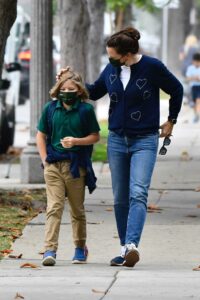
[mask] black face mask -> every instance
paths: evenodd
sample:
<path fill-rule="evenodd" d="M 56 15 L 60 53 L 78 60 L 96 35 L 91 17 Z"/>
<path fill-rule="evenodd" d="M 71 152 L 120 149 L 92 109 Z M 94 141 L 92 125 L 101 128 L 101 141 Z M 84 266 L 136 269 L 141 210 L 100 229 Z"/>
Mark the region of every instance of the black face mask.
<path fill-rule="evenodd" d="M 63 102 L 68 105 L 74 105 L 79 98 L 77 94 L 77 92 L 68 92 L 60 91 L 57 97 L 57 98 Z"/>
<path fill-rule="evenodd" d="M 110 57 L 109 60 L 111 64 L 115 67 L 119 67 L 125 65 L 125 62 L 122 63 L 120 60 L 121 59 L 115 59 Z"/>

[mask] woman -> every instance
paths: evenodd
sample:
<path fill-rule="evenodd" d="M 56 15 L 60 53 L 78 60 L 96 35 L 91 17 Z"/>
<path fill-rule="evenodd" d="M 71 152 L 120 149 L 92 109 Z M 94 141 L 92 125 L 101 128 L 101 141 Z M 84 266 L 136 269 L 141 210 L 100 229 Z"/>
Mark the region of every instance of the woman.
<path fill-rule="evenodd" d="M 74 256 L 72 260 L 73 263 L 86 263 L 88 254 L 88 250 L 86 246 L 86 221 L 84 205 L 85 191 L 85 185 L 87 185 L 91 193 L 96 187 L 96 178 L 93 171 L 90 159 L 91 151 L 91 145 L 95 143 L 99 140 L 99 126 L 92 105 L 83 101 L 87 99 L 88 94 L 83 84 L 81 76 L 69 68 L 64 72 L 55 86 L 51 89 L 50 94 L 53 99 L 45 105 L 43 112 L 38 125 L 37 140 L 37 144 L 44 168 L 44 175 L 46 184 L 47 198 L 47 210 L 45 230 L 45 251 L 42 263 L 46 266 L 53 266 L 56 262 L 56 254 L 58 246 L 58 240 L 62 215 L 64 207 L 65 197 L 67 196 L 70 209 L 75 249 Z"/>
<path fill-rule="evenodd" d="M 106 47 L 110 63 L 104 69 L 97 80 L 92 84 L 87 84 L 86 86 L 89 92 L 90 99 L 97 100 L 108 93 L 110 98 L 109 119 L 108 154 L 109 165 L 111 172 L 115 214 L 118 232 L 121 245 L 121 254 L 110 261 L 111 266 L 124 266 L 133 267 L 139 260 L 139 252 L 138 248 L 146 216 L 148 191 L 157 155 L 159 132 L 159 128 L 161 128 L 161 137 L 169 137 L 172 133 L 173 127 L 176 122 L 177 117 L 181 107 L 183 93 L 183 89 L 181 84 L 168 70 L 159 60 L 139 53 L 139 45 L 140 33 L 132 27 L 127 28 L 114 34 L 108 39 Z M 163 125 L 159 127 L 159 90 L 160 88 L 171 96 L 169 104 L 169 116 L 167 121 Z"/>
<path fill-rule="evenodd" d="M 184 45 L 181 48 L 179 54 L 179 59 L 181 62 L 181 70 L 183 77 L 186 77 L 186 72 L 189 65 L 191 65 L 193 56 L 195 53 L 199 52 L 199 44 L 198 40 L 196 36 L 192 34 L 191 34 L 186 37 Z"/>

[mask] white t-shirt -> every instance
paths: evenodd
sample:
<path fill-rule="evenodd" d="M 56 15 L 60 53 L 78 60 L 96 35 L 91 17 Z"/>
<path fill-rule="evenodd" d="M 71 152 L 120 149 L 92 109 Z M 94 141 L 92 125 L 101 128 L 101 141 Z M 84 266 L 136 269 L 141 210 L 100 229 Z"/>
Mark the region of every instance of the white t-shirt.
<path fill-rule="evenodd" d="M 186 73 L 186 77 L 188 77 L 199 76 L 200 78 L 200 67 L 197 67 L 193 65 L 190 65 L 188 68 Z M 197 81 L 193 80 L 189 82 L 189 83 L 191 87 L 194 86 L 200 86 L 200 81 Z"/>
<path fill-rule="evenodd" d="M 131 72 L 131 68 L 128 66 L 123 65 L 122 67 L 121 65 L 121 69 L 120 78 L 122 82 L 124 89 L 124 91 L 130 79 Z"/>

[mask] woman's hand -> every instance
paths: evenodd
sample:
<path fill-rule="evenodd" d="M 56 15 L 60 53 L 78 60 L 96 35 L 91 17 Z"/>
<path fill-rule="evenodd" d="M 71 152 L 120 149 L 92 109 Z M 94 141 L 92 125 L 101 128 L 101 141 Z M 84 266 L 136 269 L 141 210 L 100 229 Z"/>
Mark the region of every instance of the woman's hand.
<path fill-rule="evenodd" d="M 66 137 L 60 140 L 63 147 L 66 148 L 70 148 L 76 145 L 77 143 L 77 138 L 71 137 Z"/>
<path fill-rule="evenodd" d="M 168 121 L 166 122 L 160 126 L 161 131 L 160 136 L 160 137 L 164 137 L 171 136 L 172 134 L 173 129 L 173 125 L 172 122 Z"/>
<path fill-rule="evenodd" d="M 66 67 L 61 69 L 56 75 L 56 81 L 58 81 L 61 77 L 63 73 L 70 71 L 72 71 L 72 68 L 70 66 L 66 66 Z"/>

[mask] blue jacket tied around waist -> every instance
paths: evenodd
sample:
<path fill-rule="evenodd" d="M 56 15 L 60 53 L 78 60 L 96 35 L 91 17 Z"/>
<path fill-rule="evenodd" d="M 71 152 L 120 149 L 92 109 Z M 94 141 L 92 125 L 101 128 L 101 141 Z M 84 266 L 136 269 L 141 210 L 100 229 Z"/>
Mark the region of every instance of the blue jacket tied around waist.
<path fill-rule="evenodd" d="M 90 194 L 95 190 L 96 186 L 96 182 L 97 178 L 96 177 L 92 166 L 91 157 L 93 147 L 92 145 L 86 146 L 81 146 L 80 150 L 76 151 L 71 151 L 61 152 L 54 149 L 51 144 L 52 124 L 53 115 L 55 111 L 57 102 L 56 100 L 51 102 L 48 108 L 47 117 L 48 130 L 47 139 L 47 156 L 46 161 L 49 163 L 54 163 L 60 161 L 67 160 L 71 160 L 70 167 L 70 171 L 74 179 L 75 178 L 80 178 L 79 167 L 85 168 L 86 172 L 86 185 L 88 188 Z M 84 103 L 80 103 L 79 107 L 78 105 L 79 114 L 82 125 L 84 125 L 84 128 L 87 128 L 87 121 L 84 117 L 85 113 Z M 87 134 L 85 132 L 85 137 Z"/>

